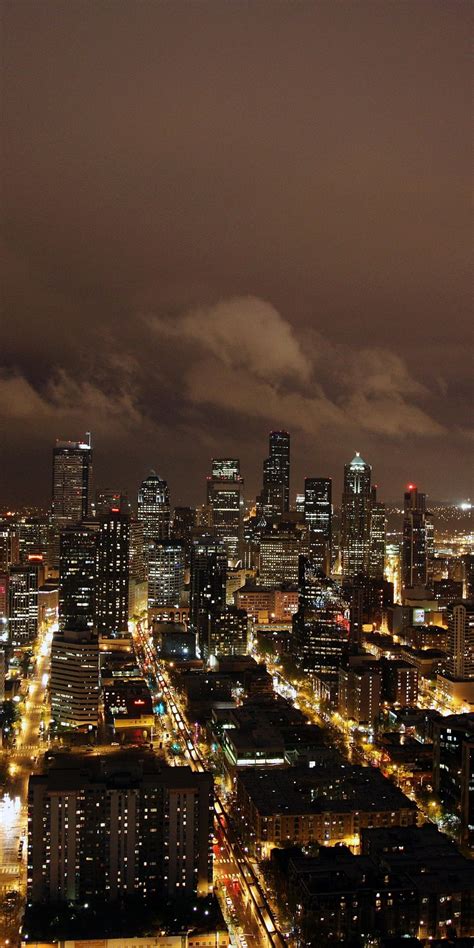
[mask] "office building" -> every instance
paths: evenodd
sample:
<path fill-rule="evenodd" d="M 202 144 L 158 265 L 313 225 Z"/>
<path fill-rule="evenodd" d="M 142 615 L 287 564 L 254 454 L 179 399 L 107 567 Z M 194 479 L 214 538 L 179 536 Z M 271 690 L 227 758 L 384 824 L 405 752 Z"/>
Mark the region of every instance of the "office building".
<path fill-rule="evenodd" d="M 377 500 L 377 487 L 373 485 L 371 493 L 370 528 L 369 576 L 374 579 L 383 579 L 385 571 L 386 531 L 387 518 L 385 504 Z"/>
<path fill-rule="evenodd" d="M 143 533 L 145 549 L 150 542 L 169 539 L 170 533 L 170 500 L 167 482 L 160 477 L 152 470 L 148 477 L 144 479 L 139 489 L 138 495 L 137 516 L 139 522 L 143 523 Z"/>
<path fill-rule="evenodd" d="M 97 727 L 99 712 L 99 646 L 97 634 L 91 629 L 75 630 L 65 629 L 57 632 L 53 639 L 51 657 L 50 693 L 51 697 L 51 715 L 58 728 L 86 730 Z"/>
<path fill-rule="evenodd" d="M 298 582 L 298 565 L 301 552 L 301 534 L 290 524 L 279 524 L 274 526 L 272 530 L 262 535 L 260 541 L 259 564 L 259 572 L 258 581 L 260 585 L 269 587 Z"/>
<path fill-rule="evenodd" d="M 15 646 L 22 646 L 30 644 L 36 637 L 38 630 L 38 591 L 44 580 L 44 568 L 41 561 L 32 561 L 26 565 L 18 565 L 10 567 L 8 579 L 8 613 L 10 641 Z"/>
<path fill-rule="evenodd" d="M 18 519 L 16 527 L 18 538 L 18 544 L 19 560 L 20 564 L 28 564 L 32 556 L 42 558 L 43 562 L 47 560 L 49 544 L 49 525 L 48 518 L 32 517 L 25 517 Z"/>
<path fill-rule="evenodd" d="M 5 699 L 5 681 L 7 666 L 7 662 L 5 648 L 0 643 L 0 705 Z"/>
<path fill-rule="evenodd" d="M 134 755 L 129 753 L 105 758 L 59 758 L 46 774 L 30 776 L 28 800 L 28 901 L 34 904 L 68 902 L 85 904 L 89 900 L 115 901 L 134 894 L 142 896 L 146 902 L 158 904 L 164 895 L 185 896 L 207 895 L 212 884 L 213 789 L 212 777 L 209 773 L 195 773 L 188 767 L 165 767 L 153 756 Z"/>
<path fill-rule="evenodd" d="M 428 575 L 427 522 L 426 495 L 418 492 L 416 485 L 409 484 L 404 495 L 403 538 L 402 553 L 402 584 L 404 589 L 427 585 Z"/>
<path fill-rule="evenodd" d="M 268 520 L 280 517 L 289 511 L 290 473 L 290 434 L 285 431 L 272 431 L 269 436 L 269 456 L 264 460 L 263 471 L 262 511 L 264 516 Z"/>
<path fill-rule="evenodd" d="M 59 629 L 93 629 L 96 619 L 96 590 L 98 522 L 94 520 L 71 525 L 62 530 L 60 536 L 59 581 Z"/>
<path fill-rule="evenodd" d="M 147 564 L 144 547 L 143 527 L 143 523 L 132 517 L 130 523 L 129 566 L 129 616 L 139 615 L 147 609 L 148 599 Z"/>
<path fill-rule="evenodd" d="M 174 507 L 172 526 L 172 538 L 176 541 L 180 542 L 184 545 L 186 566 L 189 566 L 191 554 L 191 550 L 193 535 L 196 525 L 196 510 L 192 507 L 181 507 Z"/>
<path fill-rule="evenodd" d="M 361 457 L 358 451 L 351 462 L 345 465 L 344 474 L 344 487 L 342 499 L 341 524 L 341 562 L 342 574 L 345 579 L 350 579 L 360 574 L 368 575 L 370 562 L 370 531 L 371 509 L 371 467 Z"/>
<path fill-rule="evenodd" d="M 98 631 L 102 635 L 116 637 L 126 633 L 128 629 L 129 605 L 129 567 L 130 545 L 130 516 L 112 508 L 101 520 L 98 538 L 96 605 Z"/>
<path fill-rule="evenodd" d="M 211 528 L 213 533 L 226 547 L 228 559 L 233 564 L 241 558 L 242 538 L 243 492 L 243 479 L 240 474 L 240 463 L 238 459 L 212 459 L 212 473 L 207 479 L 207 504 L 211 512 Z"/>
<path fill-rule="evenodd" d="M 224 608 L 226 599 L 226 587 L 227 553 L 223 544 L 214 537 L 205 536 L 193 542 L 191 555 L 190 594 L 190 611 L 189 615 L 190 629 L 196 636 L 196 643 L 202 657 L 206 657 L 210 621 L 213 613 Z"/>
<path fill-rule="evenodd" d="M 299 577 L 300 606 L 293 618 L 294 654 L 299 665 L 306 672 L 326 682 L 332 699 L 337 701 L 338 679 L 339 670 L 346 662 L 349 650 L 348 631 L 348 604 L 343 598 L 341 589 L 336 583 L 326 577 L 321 570 L 317 569 L 310 558 L 302 556 L 300 560 Z"/>
<path fill-rule="evenodd" d="M 86 442 L 63 441 L 57 440 L 53 452 L 52 497 L 52 512 L 54 525 L 58 531 L 69 523 L 75 523 L 91 515 L 92 491 L 92 450 L 90 434 L 88 434 Z"/>
<path fill-rule="evenodd" d="M 99 518 L 104 515 L 108 514 L 111 508 L 118 508 L 125 513 L 129 512 L 129 503 L 126 492 L 116 488 L 106 487 L 101 488 L 97 488 L 95 494 L 94 512 L 95 516 Z"/>
<path fill-rule="evenodd" d="M 16 522 L 11 520 L 0 521 L 0 571 L 7 571 L 11 565 L 19 564 L 19 545 L 18 526 Z"/>
<path fill-rule="evenodd" d="M 306 478 L 304 496 L 304 519 L 309 531 L 309 552 L 316 565 L 328 576 L 331 570 L 332 546 L 332 481 L 328 478 Z"/>
<path fill-rule="evenodd" d="M 179 606 L 184 586 L 185 553 L 181 543 L 169 540 L 167 541 L 150 543 L 148 547 L 148 609 L 152 609 L 167 606 Z"/>

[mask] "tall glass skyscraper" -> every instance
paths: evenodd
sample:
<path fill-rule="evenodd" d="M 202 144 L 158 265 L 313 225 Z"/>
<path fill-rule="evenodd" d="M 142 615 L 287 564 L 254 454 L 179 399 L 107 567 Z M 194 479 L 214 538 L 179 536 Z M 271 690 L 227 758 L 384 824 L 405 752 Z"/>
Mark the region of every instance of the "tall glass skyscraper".
<path fill-rule="evenodd" d="M 215 536 L 223 542 L 227 550 L 228 559 L 235 562 L 240 558 L 242 542 L 243 490 L 243 479 L 240 474 L 240 463 L 238 459 L 212 459 L 212 473 L 207 479 L 207 503 L 211 512 L 212 529 Z"/>
<path fill-rule="evenodd" d="M 143 523 L 143 534 L 145 549 L 147 544 L 159 540 L 168 540 L 170 535 L 170 500 L 167 482 L 160 477 L 152 470 L 149 475 L 142 483 L 138 492 L 137 519 Z"/>
<path fill-rule="evenodd" d="M 428 543 L 426 505 L 426 495 L 418 492 L 417 487 L 413 484 L 409 484 L 404 494 L 403 542 L 402 555 L 402 584 L 404 588 L 411 588 L 415 586 L 423 586 L 427 585 L 428 569 Z"/>
<path fill-rule="evenodd" d="M 76 523 L 90 515 L 92 496 L 92 450 L 90 433 L 87 441 L 82 442 L 66 441 L 58 440 L 53 449 L 52 497 L 52 517 L 56 529 L 60 529 L 70 523 Z"/>
<path fill-rule="evenodd" d="M 344 474 L 344 488 L 342 498 L 341 537 L 341 562 L 342 574 L 345 579 L 350 579 L 358 575 L 368 575 L 370 564 L 370 525 L 371 503 L 371 466 L 365 462 L 357 451 L 351 462 L 345 465 Z"/>
<path fill-rule="evenodd" d="M 304 496 L 304 519 L 309 531 L 309 548 L 312 562 L 328 576 L 331 568 L 332 526 L 332 481 L 328 478 L 306 478 Z"/>
<path fill-rule="evenodd" d="M 264 515 L 270 518 L 280 516 L 289 511 L 290 471 L 290 434 L 285 431 L 271 431 L 269 438 L 269 457 L 264 460 L 263 469 L 263 487 L 262 506 Z"/>

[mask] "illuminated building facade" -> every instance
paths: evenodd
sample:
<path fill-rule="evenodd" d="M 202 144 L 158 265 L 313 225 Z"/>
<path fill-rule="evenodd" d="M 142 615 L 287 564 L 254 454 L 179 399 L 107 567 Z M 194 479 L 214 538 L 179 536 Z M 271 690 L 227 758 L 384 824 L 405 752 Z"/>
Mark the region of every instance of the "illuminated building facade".
<path fill-rule="evenodd" d="M 150 543 L 148 547 L 148 609 L 167 606 L 179 606 L 184 585 L 184 576 L 185 558 L 184 549 L 181 543 L 169 540 L 169 541 Z"/>
<path fill-rule="evenodd" d="M 229 561 L 236 561 L 241 557 L 242 537 L 243 489 L 243 479 L 240 474 L 240 463 L 238 459 L 212 459 L 212 473 L 207 479 L 207 504 L 211 512 L 211 526 L 213 534 L 225 544 Z"/>
<path fill-rule="evenodd" d="M 10 641 L 15 646 L 22 646 L 27 645 L 35 639 L 38 631 L 38 591 L 44 580 L 44 569 L 42 563 L 38 561 L 23 565 L 12 566 L 9 571 L 8 584 L 8 616 Z"/>
<path fill-rule="evenodd" d="M 128 631 L 129 564 L 130 546 L 130 520 L 129 515 L 112 508 L 101 520 L 98 538 L 96 605 L 98 631 L 103 635 L 118 636 Z"/>
<path fill-rule="evenodd" d="M 246 611 L 228 605 L 225 609 L 214 611 L 209 624 L 209 636 L 207 645 L 205 649 L 205 654 L 213 657 L 239 655 L 247 654 L 248 630 L 248 617 Z"/>
<path fill-rule="evenodd" d="M 168 484 L 153 471 L 142 483 L 138 492 L 137 517 L 143 525 L 143 534 L 145 546 L 152 541 L 169 539 L 170 534 L 170 502 Z"/>
<path fill-rule="evenodd" d="M 151 756 L 138 758 L 120 753 L 116 758 L 59 760 L 47 773 L 30 777 L 28 800 L 28 901 L 35 904 L 63 902 L 82 903 L 94 898 L 113 902 L 136 893 L 152 904 L 164 894 L 188 896 L 207 895 L 212 884 L 213 785 L 211 773 L 193 773 L 189 767 L 163 767 Z"/>
<path fill-rule="evenodd" d="M 371 493 L 370 528 L 369 576 L 374 579 L 383 579 L 385 571 L 386 531 L 387 518 L 385 504 L 377 500 L 377 487 L 373 485 Z"/>
<path fill-rule="evenodd" d="M 271 431 L 269 438 L 269 456 L 264 460 L 263 474 L 262 510 L 265 517 L 269 519 L 279 517 L 289 511 L 290 471 L 290 436 L 287 431 Z"/>
<path fill-rule="evenodd" d="M 301 537 L 295 529 L 287 529 L 287 524 L 276 527 L 262 536 L 260 540 L 259 565 L 259 584 L 268 587 L 281 585 L 285 583 L 298 583 L 298 566 L 301 549 Z"/>
<path fill-rule="evenodd" d="M 404 496 L 403 538 L 402 555 L 402 584 L 405 589 L 427 585 L 428 575 L 427 523 L 426 508 L 426 495 L 418 492 L 416 485 L 409 484 Z"/>
<path fill-rule="evenodd" d="M 86 442 L 63 441 L 57 440 L 53 451 L 52 498 L 52 508 L 53 522 L 58 530 L 70 523 L 75 523 L 91 515 L 92 489 L 92 448 L 89 434 Z"/>
<path fill-rule="evenodd" d="M 474 681 L 474 601 L 458 601 L 450 604 L 447 611 L 448 621 L 448 648 L 447 671 L 448 675 L 455 679 L 470 680 Z"/>
<path fill-rule="evenodd" d="M 64 629 L 56 634 L 53 639 L 51 655 L 51 676 L 50 680 L 51 714 L 58 728 L 77 729 L 95 728 L 98 722 L 99 710 L 99 645 L 97 635 L 91 630 Z"/>
<path fill-rule="evenodd" d="M 328 478 L 306 478 L 304 494 L 304 518 L 309 530 L 309 546 L 310 554 L 318 567 L 328 576 L 331 570 L 332 538 L 332 481 Z"/>
<path fill-rule="evenodd" d="M 341 562 L 342 574 L 345 579 L 349 579 L 361 574 L 368 575 L 370 563 L 370 531 L 371 509 L 371 466 L 365 462 L 357 451 L 351 462 L 345 465 L 344 474 L 344 487 L 342 499 L 341 532 Z"/>
<path fill-rule="evenodd" d="M 60 533 L 59 584 L 59 629 L 93 629 L 96 619 L 97 542 L 99 526 L 98 521 L 85 521 L 81 523 L 69 526 Z"/>
<path fill-rule="evenodd" d="M 227 552 L 225 546 L 214 537 L 206 536 L 193 542 L 191 557 L 190 588 L 190 610 L 189 614 L 190 630 L 196 635 L 196 642 L 202 657 L 208 654 L 209 627 L 213 613 L 221 610 L 225 607 L 226 593 Z"/>

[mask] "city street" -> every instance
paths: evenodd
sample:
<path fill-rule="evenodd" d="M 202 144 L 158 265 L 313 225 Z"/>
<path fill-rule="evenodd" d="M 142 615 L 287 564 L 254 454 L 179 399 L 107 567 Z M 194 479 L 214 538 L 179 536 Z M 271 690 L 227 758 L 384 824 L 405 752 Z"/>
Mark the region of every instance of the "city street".
<path fill-rule="evenodd" d="M 0 798 L 0 898 L 4 900 L 5 894 L 17 891 L 23 899 L 25 895 L 26 875 L 27 797 L 29 776 L 34 770 L 43 751 L 42 735 L 40 727 L 42 720 L 48 721 L 46 696 L 49 677 L 50 659 L 53 630 L 49 629 L 38 636 L 34 651 L 35 663 L 29 682 L 22 715 L 16 727 L 17 735 L 15 745 L 11 748 L 3 749 L 2 754 L 7 763 L 8 777 Z M 12 944 L 12 930 L 18 930 L 19 914 L 17 910 L 6 933 L 0 930 L 0 936 L 9 936 Z M 0 927 L 6 924 L 0 920 Z"/>
<path fill-rule="evenodd" d="M 225 807 L 216 794 L 215 805 L 215 830 L 221 850 L 215 864 L 214 884 L 219 897 L 222 910 L 236 943 L 244 948 L 258 948 L 269 945 L 281 948 L 286 942 L 278 927 L 268 899 L 249 859 L 228 823 Z M 207 770 L 207 764 L 194 742 L 192 732 L 179 705 L 178 699 L 164 675 L 164 671 L 154 653 L 142 623 L 138 622 L 134 628 L 134 638 L 138 659 L 142 662 L 144 673 L 153 675 L 156 682 L 157 694 L 163 695 L 167 703 L 169 713 L 177 731 L 185 743 L 185 760 L 194 770 Z"/>

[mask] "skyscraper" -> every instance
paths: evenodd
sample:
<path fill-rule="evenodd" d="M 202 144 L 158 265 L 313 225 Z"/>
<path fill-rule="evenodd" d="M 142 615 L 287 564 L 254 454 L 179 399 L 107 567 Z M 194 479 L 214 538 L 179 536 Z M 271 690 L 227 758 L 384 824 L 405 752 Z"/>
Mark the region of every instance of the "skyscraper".
<path fill-rule="evenodd" d="M 385 563 L 386 531 L 386 511 L 385 504 L 377 500 L 377 488 L 374 484 L 371 493 L 370 530 L 370 543 L 369 574 L 371 578 L 380 579 L 384 577 Z"/>
<path fill-rule="evenodd" d="M 86 442 L 63 441 L 57 441 L 53 450 L 52 505 L 52 512 L 54 525 L 58 530 L 70 523 L 74 523 L 88 517 L 91 512 L 92 490 L 92 450 L 90 433 Z"/>
<path fill-rule="evenodd" d="M 212 884 L 213 782 L 211 773 L 195 773 L 188 767 L 165 767 L 154 755 L 121 755 L 102 758 L 79 757 L 59 758 L 45 773 L 32 776 L 29 782 L 28 805 L 28 900 L 33 903 L 79 902 L 83 904 L 93 899 L 114 902 L 125 896 L 139 895 L 151 905 L 156 905 L 169 895 L 207 895 Z"/>
<path fill-rule="evenodd" d="M 227 555 L 225 547 L 220 541 L 212 537 L 206 536 L 193 542 L 191 557 L 190 595 L 190 629 L 196 636 L 197 645 L 202 656 L 207 659 L 208 655 L 209 627 L 213 613 L 224 608 L 226 603 L 226 585 Z"/>
<path fill-rule="evenodd" d="M 309 531 L 309 550 L 314 563 L 328 576 L 331 568 L 332 530 L 332 481 L 328 478 L 305 478 L 304 505 L 304 519 Z"/>
<path fill-rule="evenodd" d="M 14 646 L 28 645 L 36 637 L 38 629 L 38 591 L 44 580 L 44 569 L 42 564 L 39 560 L 23 565 L 11 566 L 8 579 L 8 608 L 10 639 Z"/>
<path fill-rule="evenodd" d="M 370 559 L 370 522 L 371 500 L 371 466 L 365 462 L 357 452 L 351 462 L 345 465 L 344 474 L 344 487 L 342 499 L 341 536 L 341 560 L 343 578 L 351 578 L 360 574 L 368 575 Z"/>
<path fill-rule="evenodd" d="M 314 675 L 325 682 L 334 699 L 337 695 L 339 669 L 347 659 L 348 651 L 347 627 L 348 623 L 348 604 L 343 598 L 341 588 L 333 581 L 325 576 L 309 557 L 301 556 L 299 566 L 299 584 L 300 602 L 298 611 L 293 617 L 294 644 L 295 656 L 300 666 L 307 672 Z"/>
<path fill-rule="evenodd" d="M 411 588 L 417 586 L 427 586 L 427 530 L 426 507 L 426 495 L 418 492 L 417 487 L 413 484 L 409 484 L 404 495 L 403 539 L 402 556 L 402 584 L 404 588 Z"/>
<path fill-rule="evenodd" d="M 272 431 L 269 436 L 269 457 L 264 460 L 263 467 L 263 477 L 262 510 L 265 517 L 271 518 L 280 516 L 289 511 L 290 472 L 290 434 L 285 431 Z"/>
<path fill-rule="evenodd" d="M 220 459 L 212 459 L 212 473 L 207 479 L 207 503 L 211 511 L 211 521 L 213 534 L 223 542 L 226 548 L 228 559 L 234 562 L 240 558 L 242 541 L 243 487 L 243 479 L 240 474 L 240 463 L 238 459 Z"/>
<path fill-rule="evenodd" d="M 53 639 L 51 655 L 51 677 L 50 681 L 51 713 L 56 725 L 62 728 L 87 728 L 97 726 L 99 713 L 99 645 L 97 633 L 90 629 L 65 629 L 56 633 Z"/>
<path fill-rule="evenodd" d="M 102 518 L 99 531 L 98 542 L 97 571 L 97 627 L 99 632 L 105 635 L 118 636 L 128 631 L 129 564 L 130 522 L 129 515 L 112 508 L 109 513 Z"/>
<path fill-rule="evenodd" d="M 447 674 L 452 678 L 467 681 L 474 681 L 474 602 L 464 601 L 458 601 L 450 604 L 447 611 L 448 621 L 448 647 Z"/>
<path fill-rule="evenodd" d="M 98 521 L 84 521 L 65 528 L 60 535 L 59 582 L 59 629 L 80 630 L 92 629 L 95 625 L 96 617 L 97 538 L 99 527 Z"/>
<path fill-rule="evenodd" d="M 184 584 L 184 566 L 185 556 L 182 544 L 174 541 L 164 541 L 150 544 L 148 548 L 148 609 L 169 606 L 176 606 L 180 605 L 180 599 Z"/>
<path fill-rule="evenodd" d="M 145 548 L 149 542 L 169 539 L 170 533 L 170 502 L 168 484 L 153 471 L 142 483 L 139 489 L 138 496 L 137 517 L 139 521 L 143 523 L 143 532 Z"/>

